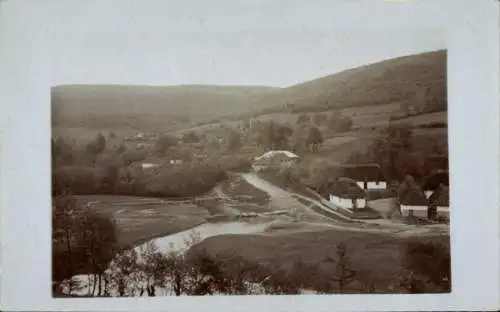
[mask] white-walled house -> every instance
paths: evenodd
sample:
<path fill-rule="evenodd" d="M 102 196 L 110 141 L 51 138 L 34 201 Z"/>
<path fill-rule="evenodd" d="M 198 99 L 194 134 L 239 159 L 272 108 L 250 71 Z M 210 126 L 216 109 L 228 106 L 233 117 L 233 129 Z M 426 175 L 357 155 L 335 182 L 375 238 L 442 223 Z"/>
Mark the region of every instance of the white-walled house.
<path fill-rule="evenodd" d="M 355 180 L 357 184 L 361 189 L 365 190 L 383 190 L 387 189 L 388 185 L 388 181 L 383 171 L 379 165 L 375 164 L 348 164 L 341 166 L 341 176 Z"/>
<path fill-rule="evenodd" d="M 435 209 L 436 217 L 449 220 L 450 211 L 449 198 L 449 189 L 446 185 L 441 184 L 439 188 L 432 194 L 428 200 L 430 209 Z"/>
<path fill-rule="evenodd" d="M 409 190 L 403 197 L 400 201 L 400 207 L 402 216 L 405 217 L 413 216 L 419 218 L 423 218 L 428 219 L 428 201 L 425 195 L 421 189 L 415 188 L 416 189 Z"/>
<path fill-rule="evenodd" d="M 367 203 L 364 191 L 357 185 L 356 181 L 346 178 L 339 178 L 334 182 L 326 189 L 324 193 L 326 193 L 330 202 L 334 205 L 342 208 L 351 210 L 362 209 L 366 208 Z"/>

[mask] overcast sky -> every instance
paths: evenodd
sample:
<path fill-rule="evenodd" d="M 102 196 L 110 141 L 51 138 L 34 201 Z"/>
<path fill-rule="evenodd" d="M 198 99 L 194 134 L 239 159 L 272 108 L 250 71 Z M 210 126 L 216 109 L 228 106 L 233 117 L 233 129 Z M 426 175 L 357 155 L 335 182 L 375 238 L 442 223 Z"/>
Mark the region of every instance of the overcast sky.
<path fill-rule="evenodd" d="M 285 86 L 331 74 L 349 68 L 398 56 L 446 48 L 444 34 L 433 27 L 422 28 L 416 27 L 398 30 L 383 23 L 380 12 L 366 7 L 363 13 L 355 12 L 351 18 L 345 8 L 342 15 L 335 14 L 337 8 L 326 1 L 310 1 L 316 5 L 306 5 L 307 1 L 298 2 L 292 1 L 210 1 L 211 5 L 206 1 L 179 1 L 152 2 L 142 1 L 102 1 L 32 1 L 29 12 L 23 11 L 24 20 L 36 27 L 45 26 L 41 49 L 48 51 L 52 64 L 52 84 L 144 84 L 163 85 L 186 84 L 217 84 Z M 365 19 L 371 28 L 363 28 L 354 22 Z M 354 24 L 348 24 L 350 17 Z"/>

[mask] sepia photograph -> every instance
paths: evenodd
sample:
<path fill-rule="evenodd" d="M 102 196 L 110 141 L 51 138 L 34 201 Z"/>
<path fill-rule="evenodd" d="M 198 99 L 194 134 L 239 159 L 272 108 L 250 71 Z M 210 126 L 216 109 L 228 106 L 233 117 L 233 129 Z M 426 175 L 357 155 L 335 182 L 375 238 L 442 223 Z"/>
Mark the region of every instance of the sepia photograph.
<path fill-rule="evenodd" d="M 174 1 L 159 2 L 111 1 L 67 2 L 49 1 L 22 7 L 10 1 L 0 2 L 5 25 L 16 25 L 14 17 L 24 12 L 28 27 L 0 36 L 4 43 L 19 42 L 19 49 L 7 49 L 0 56 L 30 55 L 30 61 L 4 62 L 37 91 L 31 94 L 16 87 L 24 83 L 11 74 L 0 92 L 18 98 L 17 113 L 8 108 L 2 135 L 2 291 L 3 308 L 29 307 L 26 294 L 35 292 L 33 302 L 66 310 L 176 309 L 187 304 L 193 309 L 304 310 L 369 308 L 376 298 L 381 301 L 369 309 L 400 310 L 444 308 L 451 297 L 461 296 L 470 309 L 495 302 L 491 292 L 499 283 L 484 284 L 484 302 L 478 294 L 469 298 L 463 284 L 479 289 L 479 279 L 498 276 L 498 269 L 488 261 L 498 257 L 498 250 L 486 246 L 499 229 L 492 226 L 498 204 L 498 154 L 484 149 L 496 148 L 487 133 L 495 135 L 493 90 L 500 82 L 481 80 L 480 74 L 492 66 L 477 65 L 495 53 L 474 52 L 473 44 L 461 53 L 457 39 L 487 45 L 477 28 L 457 18 L 451 22 L 442 19 L 445 5 L 425 3 L 413 6 L 404 1 L 388 1 L 359 12 L 355 3 L 302 2 L 216 1 L 212 4 Z M 474 19 L 487 10 L 486 6 L 469 11 Z"/>
<path fill-rule="evenodd" d="M 180 55 L 158 65 L 158 76 L 166 75 L 170 85 L 120 84 L 61 84 L 52 87 L 52 279 L 54 296 L 148 296 L 367 293 L 439 293 L 451 291 L 447 107 L 446 82 L 446 49 L 441 32 L 424 30 L 384 32 L 342 29 L 329 32 L 276 33 L 228 33 L 212 38 L 202 34 L 194 39 L 172 34 L 168 54 Z M 191 72 L 161 71 L 171 64 L 180 68 L 197 67 L 199 74 L 190 79 Z M 380 48 L 373 47 L 369 38 L 377 38 Z"/>

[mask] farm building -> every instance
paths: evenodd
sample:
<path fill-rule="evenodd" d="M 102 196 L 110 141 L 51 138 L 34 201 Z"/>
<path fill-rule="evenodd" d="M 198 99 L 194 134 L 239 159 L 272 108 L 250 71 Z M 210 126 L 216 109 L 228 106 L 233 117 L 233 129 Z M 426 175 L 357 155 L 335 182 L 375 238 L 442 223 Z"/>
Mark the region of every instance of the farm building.
<path fill-rule="evenodd" d="M 449 160 L 447 155 L 434 154 L 430 156 L 429 156 L 427 160 L 429 168 L 430 168 L 432 173 L 433 172 L 443 170 L 448 171 L 449 165 Z"/>
<path fill-rule="evenodd" d="M 365 193 L 360 187 L 355 180 L 347 178 L 339 178 L 328 187 L 325 189 L 324 194 L 328 194 L 328 199 L 333 205 L 352 210 L 366 208 L 367 203 L 366 200 Z"/>
<path fill-rule="evenodd" d="M 445 219 L 449 220 L 449 214 L 450 210 L 449 203 L 449 188 L 445 185 L 441 184 L 433 193 L 428 200 L 429 204 L 430 216 L 432 218 L 436 217 Z"/>
<path fill-rule="evenodd" d="M 350 164 L 346 165 L 339 166 L 341 176 L 357 181 L 355 182 L 364 190 L 383 190 L 387 189 L 388 185 L 388 181 L 381 167 L 377 164 Z"/>
<path fill-rule="evenodd" d="M 261 171 L 268 168 L 273 168 L 277 169 L 282 168 L 285 166 L 289 166 L 299 159 L 299 156 L 291 152 L 282 150 L 275 151 L 270 151 L 260 156 L 255 158 L 254 162 L 251 167 L 256 171 Z"/>
<path fill-rule="evenodd" d="M 428 201 L 421 189 L 417 188 L 413 188 L 408 190 L 400 200 L 400 204 L 401 212 L 402 216 L 407 217 L 412 216 L 420 218 L 428 218 Z"/>
<path fill-rule="evenodd" d="M 437 170 L 433 172 L 423 181 L 422 188 L 427 198 L 431 198 L 430 197 L 438 188 L 440 188 L 440 185 L 449 186 L 449 174 L 448 170 Z"/>

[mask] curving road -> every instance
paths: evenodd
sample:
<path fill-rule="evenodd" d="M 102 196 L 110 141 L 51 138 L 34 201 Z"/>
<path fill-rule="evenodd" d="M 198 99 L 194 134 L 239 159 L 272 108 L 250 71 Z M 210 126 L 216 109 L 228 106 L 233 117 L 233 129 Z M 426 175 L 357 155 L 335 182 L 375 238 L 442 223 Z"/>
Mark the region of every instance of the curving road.
<path fill-rule="evenodd" d="M 320 202 L 311 198 L 302 195 L 289 192 L 261 178 L 254 173 L 246 173 L 241 176 L 249 183 L 267 193 L 271 196 L 272 205 L 277 209 L 286 209 L 294 213 L 299 213 L 303 215 L 305 221 L 317 223 L 322 222 L 325 226 L 325 220 L 330 227 L 335 229 L 361 232 L 380 233 L 385 233 L 400 236 L 423 236 L 441 234 L 449 234 L 449 227 L 446 225 L 418 226 L 385 222 L 378 223 L 372 221 L 366 222 L 359 220 L 354 221 L 353 219 L 337 213 L 327 208 Z M 348 222 L 337 221 L 327 217 L 314 211 L 308 206 L 295 199 L 300 198 L 307 201 L 316 206 L 338 216 L 338 218 Z"/>
<path fill-rule="evenodd" d="M 320 221 L 324 222 L 325 220 L 332 221 L 331 219 L 310 209 L 310 208 L 303 204 L 294 197 L 295 194 L 289 192 L 261 178 L 254 173 L 246 173 L 241 175 L 246 181 L 255 187 L 269 194 L 271 198 L 271 206 L 275 209 L 287 209 L 293 214 L 300 214 L 308 221 Z"/>

